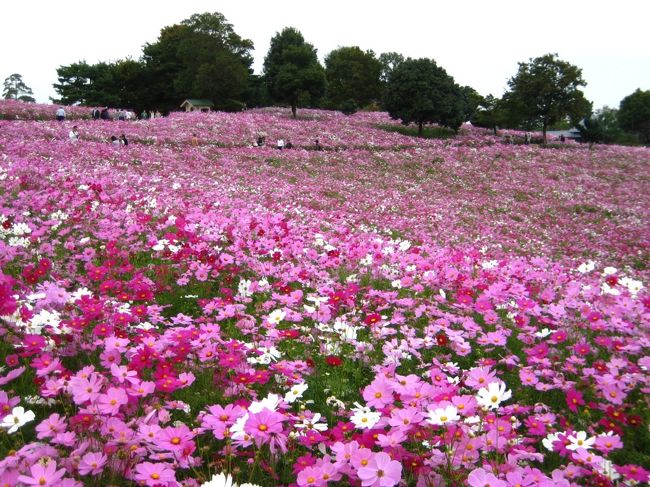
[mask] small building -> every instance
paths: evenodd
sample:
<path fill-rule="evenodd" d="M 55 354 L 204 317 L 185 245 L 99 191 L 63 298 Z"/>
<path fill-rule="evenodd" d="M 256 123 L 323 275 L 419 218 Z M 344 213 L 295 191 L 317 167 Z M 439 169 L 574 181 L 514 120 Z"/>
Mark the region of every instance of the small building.
<path fill-rule="evenodd" d="M 213 104 L 210 100 L 202 99 L 186 99 L 179 107 L 184 108 L 185 112 L 191 112 L 195 111 L 208 112 L 212 110 Z"/>

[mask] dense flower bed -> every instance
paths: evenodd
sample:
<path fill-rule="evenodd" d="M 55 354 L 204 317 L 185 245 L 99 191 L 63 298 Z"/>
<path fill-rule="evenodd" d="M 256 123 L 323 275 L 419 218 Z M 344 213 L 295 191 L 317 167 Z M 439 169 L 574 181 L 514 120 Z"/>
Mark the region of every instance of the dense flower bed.
<path fill-rule="evenodd" d="M 79 122 L 80 141 L 67 141 L 71 123 L 0 121 L 0 355 L 5 360 L 0 379 L 0 479 L 10 485 L 80 485 L 82 481 L 104 485 L 226 485 L 231 478 L 239 485 L 504 486 L 632 485 L 648 481 L 649 297 L 644 286 L 648 253 L 648 150 L 616 147 L 587 148 L 570 144 L 560 149 L 505 145 L 481 131 L 466 129 L 454 140 L 419 140 L 376 128 L 389 120 L 382 114 L 339 115 L 331 112 L 304 111 L 304 119 L 293 121 L 286 110 L 261 110 L 237 114 L 181 115 L 145 122 Z M 292 139 L 296 150 L 249 147 L 258 134 Z M 127 147 L 106 144 L 107 136 L 124 132 L 132 142 Z M 326 150 L 311 150 L 317 137 Z"/>

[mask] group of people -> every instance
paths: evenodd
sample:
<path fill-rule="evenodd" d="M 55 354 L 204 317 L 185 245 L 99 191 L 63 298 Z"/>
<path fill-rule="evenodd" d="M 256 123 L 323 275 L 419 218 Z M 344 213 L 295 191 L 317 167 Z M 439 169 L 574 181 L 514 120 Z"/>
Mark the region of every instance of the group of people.
<path fill-rule="evenodd" d="M 276 143 L 276 149 L 281 150 L 287 149 L 291 149 L 294 147 L 291 141 L 280 138 Z M 253 143 L 253 147 L 264 147 L 265 145 L 266 135 L 258 135 L 257 140 Z M 319 139 L 315 139 L 314 150 L 322 150 L 323 148 L 319 141 Z"/>
<path fill-rule="evenodd" d="M 118 137 L 114 135 L 110 137 L 110 143 L 114 145 L 121 145 L 128 146 L 129 142 L 124 133 Z M 78 141 L 79 137 L 78 126 L 76 125 L 72 127 L 69 133 L 69 140 L 74 143 Z"/>
<path fill-rule="evenodd" d="M 115 136 L 116 135 L 111 136 L 110 140 L 113 145 L 121 145 L 128 146 L 129 144 L 128 140 L 125 136 L 125 134 L 121 134 L 119 138 Z"/>
<path fill-rule="evenodd" d="M 103 108 L 95 108 L 91 111 L 91 115 L 94 120 L 98 120 L 113 121 L 111 120 L 127 121 L 136 119 L 136 115 L 133 111 L 121 109 L 116 110 L 111 113 L 111 110 L 108 106 Z"/>
<path fill-rule="evenodd" d="M 152 111 L 143 110 L 143 111 L 140 116 L 140 119 L 144 120 L 145 119 L 150 119 L 159 118 L 163 117 L 162 113 L 156 109 L 155 113 L 152 109 Z"/>

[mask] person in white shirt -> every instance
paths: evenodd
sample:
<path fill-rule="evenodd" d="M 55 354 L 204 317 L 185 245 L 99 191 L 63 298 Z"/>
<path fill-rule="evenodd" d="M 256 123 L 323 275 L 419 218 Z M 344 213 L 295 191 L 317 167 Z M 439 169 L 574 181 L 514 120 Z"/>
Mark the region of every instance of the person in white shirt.
<path fill-rule="evenodd" d="M 277 146 L 276 144 L 277 149 L 282 150 L 284 148 L 285 144 L 283 139 L 278 139 L 277 142 Z"/>
<path fill-rule="evenodd" d="M 65 120 L 66 113 L 63 107 L 59 107 L 56 111 L 56 119 L 57 121 L 61 121 Z"/>
<path fill-rule="evenodd" d="M 71 142 L 77 142 L 79 139 L 78 127 L 75 125 L 69 133 L 69 138 Z"/>

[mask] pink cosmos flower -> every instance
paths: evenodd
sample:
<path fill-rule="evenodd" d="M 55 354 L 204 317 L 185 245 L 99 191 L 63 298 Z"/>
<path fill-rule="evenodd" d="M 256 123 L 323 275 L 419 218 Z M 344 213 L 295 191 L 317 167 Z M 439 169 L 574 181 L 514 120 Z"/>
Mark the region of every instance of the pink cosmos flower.
<path fill-rule="evenodd" d="M 389 383 L 383 377 L 379 376 L 363 390 L 363 397 L 366 402 L 368 407 L 372 407 L 380 409 L 394 402 L 394 400 Z"/>
<path fill-rule="evenodd" d="M 65 473 L 65 469 L 56 470 L 56 462 L 50 460 L 45 466 L 39 463 L 34 464 L 30 468 L 31 477 L 21 475 L 18 477 L 18 481 L 30 486 L 48 487 L 56 485 Z"/>
<path fill-rule="evenodd" d="M 284 415 L 265 408 L 258 413 L 251 413 L 244 426 L 244 431 L 250 435 L 255 441 L 258 446 L 266 442 L 270 441 L 271 435 L 282 433 L 283 427 Z"/>
<path fill-rule="evenodd" d="M 79 465 L 79 475 L 96 475 L 100 474 L 103 470 L 103 468 L 107 461 L 107 456 L 102 453 L 93 452 L 87 453 L 81 458 Z"/>
<path fill-rule="evenodd" d="M 60 433 L 63 433 L 66 429 L 66 423 L 61 417 L 58 413 L 52 413 L 48 418 L 43 421 L 36 427 L 37 435 L 37 439 L 42 439 L 55 436 Z"/>
<path fill-rule="evenodd" d="M 320 487 L 325 483 L 322 479 L 322 473 L 320 468 L 312 466 L 308 466 L 298 473 L 297 480 L 297 484 L 301 487 Z"/>
<path fill-rule="evenodd" d="M 177 452 L 182 451 L 189 447 L 193 447 L 194 445 L 193 439 L 195 435 L 185 424 L 177 427 L 167 427 L 158 431 L 156 438 L 156 443 L 159 447 L 172 452 Z"/>
<path fill-rule="evenodd" d="M 121 406 L 127 404 L 129 398 L 123 388 L 110 387 L 105 394 L 101 394 L 98 398 L 97 404 L 99 411 L 103 414 L 107 414 L 114 415 L 118 413 Z"/>
<path fill-rule="evenodd" d="M 159 463 L 143 462 L 135 466 L 135 474 L 134 479 L 149 487 L 153 487 L 176 482 L 175 473 L 169 464 L 163 463 Z"/>
<path fill-rule="evenodd" d="M 98 397 L 103 385 L 103 379 L 97 373 L 92 373 L 87 377 L 80 377 L 78 374 L 70 379 L 69 384 L 69 390 L 73 397 L 74 403 L 80 405 L 89 401 L 93 401 Z"/>
<path fill-rule="evenodd" d="M 375 487 L 391 487 L 398 484 L 401 480 L 402 466 L 400 462 L 391 459 L 390 455 L 384 452 L 380 452 L 373 455 L 368 465 L 363 467 L 358 470 L 357 474 L 361 480 L 364 487 L 370 486 Z"/>
<path fill-rule="evenodd" d="M 506 482 L 499 479 L 493 474 L 488 472 L 482 468 L 479 468 L 472 471 L 469 475 L 467 481 L 469 486 L 474 487 L 508 487 L 508 484 Z"/>
<path fill-rule="evenodd" d="M 500 380 L 496 377 L 496 373 L 488 367 L 475 367 L 470 370 L 466 379 L 465 380 L 465 384 L 470 387 L 477 389 L 487 387 L 488 384 L 494 382 L 500 382 Z"/>

